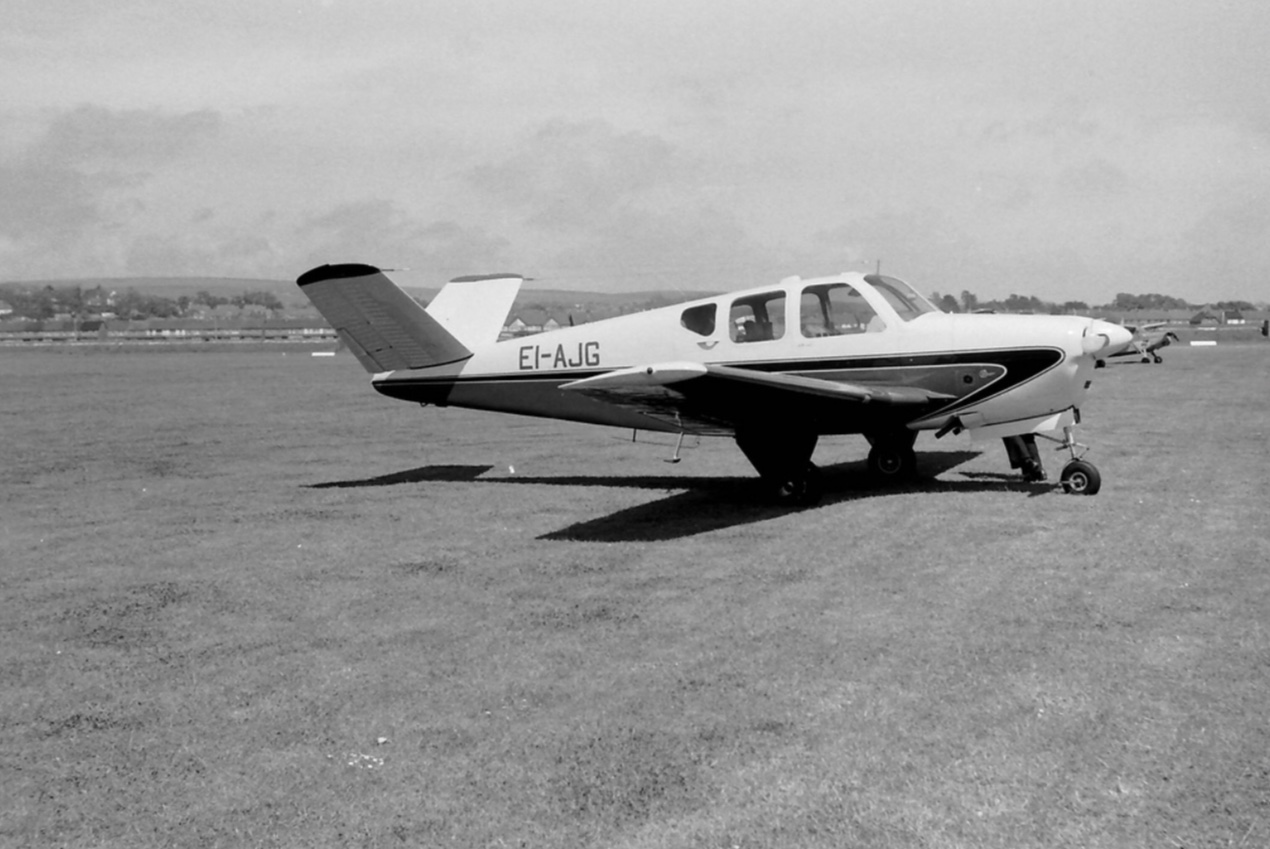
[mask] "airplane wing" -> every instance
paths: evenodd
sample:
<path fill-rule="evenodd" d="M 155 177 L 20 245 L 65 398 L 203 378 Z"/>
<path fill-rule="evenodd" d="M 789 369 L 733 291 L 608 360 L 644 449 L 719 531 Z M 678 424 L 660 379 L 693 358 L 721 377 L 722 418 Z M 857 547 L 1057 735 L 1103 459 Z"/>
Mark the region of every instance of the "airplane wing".
<path fill-rule="evenodd" d="M 561 385 L 561 389 L 574 392 L 642 414 L 687 432 L 717 434 L 733 433 L 738 425 L 781 419 L 811 423 L 819 421 L 853 424 L 848 430 L 864 429 L 870 419 L 890 418 L 900 408 L 916 409 L 956 397 L 915 387 L 855 384 L 720 365 L 683 362 L 654 364 L 621 369 Z"/>

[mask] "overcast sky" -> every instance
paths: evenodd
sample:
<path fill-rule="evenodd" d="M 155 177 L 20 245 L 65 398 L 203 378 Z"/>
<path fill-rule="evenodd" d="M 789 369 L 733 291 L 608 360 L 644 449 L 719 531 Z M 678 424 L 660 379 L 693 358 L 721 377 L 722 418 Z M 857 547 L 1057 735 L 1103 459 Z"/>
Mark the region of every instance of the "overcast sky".
<path fill-rule="evenodd" d="M 317 263 L 357 261 L 411 269 L 408 282 L 433 285 L 458 274 L 516 270 L 548 286 L 605 290 L 733 289 L 779 279 L 874 268 L 904 277 L 924 291 L 1107 302 L 1118 292 L 1161 292 L 1197 302 L 1225 298 L 1270 300 L 1270 8 L 1261 0 L 1161 0 L 910 2 L 903 0 L 528 2 L 344 0 L 0 0 L 0 280 L 178 274 L 292 279 Z"/>

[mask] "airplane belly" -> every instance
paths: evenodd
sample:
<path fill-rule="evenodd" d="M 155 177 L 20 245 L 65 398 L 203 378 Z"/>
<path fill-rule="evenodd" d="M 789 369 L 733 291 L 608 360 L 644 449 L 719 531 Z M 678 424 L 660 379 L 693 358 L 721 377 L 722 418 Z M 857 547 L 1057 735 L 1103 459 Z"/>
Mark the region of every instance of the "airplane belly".
<path fill-rule="evenodd" d="M 446 403 L 453 406 L 547 418 L 555 418 L 584 423 L 634 429 L 678 432 L 679 428 L 665 422 L 640 413 L 596 401 L 585 396 L 559 390 L 561 384 L 568 382 L 572 378 L 560 378 L 524 380 L 494 378 L 487 380 L 467 380 L 457 383 L 449 393 Z"/>

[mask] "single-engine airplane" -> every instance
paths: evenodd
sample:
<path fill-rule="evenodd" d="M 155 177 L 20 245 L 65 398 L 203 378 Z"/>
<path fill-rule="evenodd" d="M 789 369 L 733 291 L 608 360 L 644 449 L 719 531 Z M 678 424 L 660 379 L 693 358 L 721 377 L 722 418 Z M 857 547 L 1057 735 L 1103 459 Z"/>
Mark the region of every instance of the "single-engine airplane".
<path fill-rule="evenodd" d="M 1011 462 L 1029 480 L 1045 479 L 1035 437 L 1050 439 L 1071 453 L 1059 481 L 1069 493 L 1095 494 L 1101 477 L 1073 435 L 1098 357 L 1130 340 L 1129 331 L 1113 323 L 1079 317 L 945 314 L 897 277 L 848 273 L 811 279 L 792 277 L 771 285 L 499 342 L 499 331 L 524 278 L 513 274 L 460 277 L 448 283 L 424 309 L 377 268 L 357 263 L 316 267 L 298 278 L 298 284 L 387 396 L 426 405 L 454 406 L 677 434 L 731 436 L 779 502 L 812 505 L 822 496 L 819 475 L 811 459 L 820 435 L 861 433 L 870 443 L 868 469 L 881 480 L 906 478 L 916 473 L 915 439 L 922 430 L 1004 440 Z"/>
<path fill-rule="evenodd" d="M 1156 352 L 1161 348 L 1166 347 L 1174 341 L 1179 341 L 1179 337 L 1171 330 L 1162 330 L 1166 323 L 1148 323 L 1140 326 L 1125 325 L 1125 329 L 1132 334 L 1130 341 L 1118 349 L 1112 349 L 1105 353 L 1106 357 L 1127 356 L 1139 356 L 1142 363 L 1163 363 L 1162 357 Z"/>

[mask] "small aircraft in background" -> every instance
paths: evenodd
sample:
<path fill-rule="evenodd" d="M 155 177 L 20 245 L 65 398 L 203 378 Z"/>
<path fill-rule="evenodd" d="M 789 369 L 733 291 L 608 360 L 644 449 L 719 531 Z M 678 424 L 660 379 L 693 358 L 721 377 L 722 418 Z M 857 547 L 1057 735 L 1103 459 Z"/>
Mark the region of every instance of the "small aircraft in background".
<path fill-rule="evenodd" d="M 1123 326 L 1133 335 L 1128 343 L 1105 354 L 1106 357 L 1127 356 L 1139 356 L 1143 363 L 1153 362 L 1157 364 L 1163 362 L 1162 357 L 1157 353 L 1159 349 L 1166 347 L 1172 342 L 1179 341 L 1179 337 L 1171 330 L 1161 330 L 1166 324 L 1161 322 L 1137 326 L 1127 325 Z"/>
<path fill-rule="evenodd" d="M 808 279 L 790 277 L 778 283 L 500 342 L 499 333 L 524 278 L 513 274 L 460 277 L 445 285 L 425 310 L 375 267 L 358 263 L 314 267 L 296 281 L 368 372 L 375 390 L 390 397 L 427 405 L 463 407 L 678 434 L 732 437 L 778 502 L 807 505 L 820 500 L 821 484 L 812 456 L 820 435 L 861 434 L 869 441 L 868 468 L 879 480 L 905 479 L 916 474 L 915 440 L 921 431 L 1004 440 L 1011 463 L 1029 480 L 1045 479 L 1035 438 L 1055 441 L 1071 454 L 1059 480 L 1068 493 L 1095 494 L 1101 477 L 1073 435 L 1098 357 L 1130 343 L 1130 332 L 1117 324 L 1081 317 L 945 314 L 897 277 L 851 273 Z"/>

